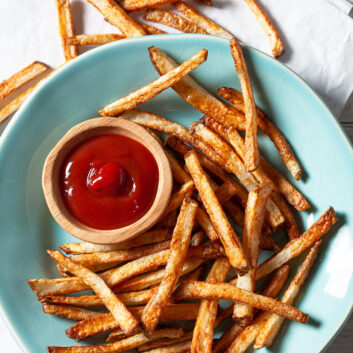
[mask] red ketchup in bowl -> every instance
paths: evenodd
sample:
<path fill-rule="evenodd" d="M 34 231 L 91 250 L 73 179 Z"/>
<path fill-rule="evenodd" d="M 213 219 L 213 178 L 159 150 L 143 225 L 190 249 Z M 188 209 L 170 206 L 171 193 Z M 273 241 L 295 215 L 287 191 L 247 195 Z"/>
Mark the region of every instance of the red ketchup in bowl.
<path fill-rule="evenodd" d="M 62 196 L 65 204 L 70 213 L 81 223 L 94 229 L 105 230 L 117 229 L 132 224 L 145 215 L 152 205 L 157 192 L 159 177 L 158 166 L 151 152 L 140 143 L 126 136 L 115 134 L 102 134 L 87 139 L 74 148 L 68 155 L 62 166 L 60 174 L 60 183 Z"/>

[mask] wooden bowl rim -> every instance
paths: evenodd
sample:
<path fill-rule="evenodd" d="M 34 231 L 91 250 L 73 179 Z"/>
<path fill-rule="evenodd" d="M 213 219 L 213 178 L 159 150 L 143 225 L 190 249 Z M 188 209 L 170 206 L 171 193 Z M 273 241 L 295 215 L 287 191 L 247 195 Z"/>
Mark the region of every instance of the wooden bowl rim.
<path fill-rule="evenodd" d="M 158 220 L 165 210 L 169 202 L 172 190 L 173 180 L 170 165 L 162 146 L 141 126 L 130 121 L 120 118 L 105 118 L 100 117 L 87 120 L 72 127 L 58 142 L 48 155 L 44 164 L 42 176 L 42 186 L 46 202 L 53 217 L 60 226 L 71 235 L 82 240 L 94 243 L 103 244 L 115 244 L 135 237 L 152 227 Z M 76 220 L 66 207 L 60 193 L 59 176 L 62 164 L 69 151 L 70 151 L 81 142 L 93 136 L 105 133 L 115 133 L 125 135 L 143 144 L 152 154 L 157 162 L 159 173 L 159 178 L 158 187 L 155 199 L 151 207 L 144 216 L 132 224 L 119 229 L 107 230 L 98 230 L 87 226 Z"/>

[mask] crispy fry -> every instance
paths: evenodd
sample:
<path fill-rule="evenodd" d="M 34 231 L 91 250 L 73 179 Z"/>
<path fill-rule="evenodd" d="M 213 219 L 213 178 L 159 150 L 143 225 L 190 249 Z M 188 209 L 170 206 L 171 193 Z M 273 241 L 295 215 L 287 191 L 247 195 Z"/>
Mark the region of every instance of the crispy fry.
<path fill-rule="evenodd" d="M 284 51 L 284 46 L 275 28 L 267 16 L 255 0 L 244 0 L 250 9 L 254 14 L 256 16 L 257 20 L 268 38 L 272 53 L 274 57 L 280 56 Z"/>
<path fill-rule="evenodd" d="M 145 20 L 158 23 L 172 27 L 182 32 L 187 33 L 194 33 L 207 34 L 207 32 L 203 29 L 194 23 L 189 21 L 186 19 L 170 11 L 159 9 L 150 9 L 145 12 L 144 18 Z"/>
<path fill-rule="evenodd" d="M 182 2 L 177 2 L 174 6 L 175 8 L 195 24 L 206 31 L 209 34 L 224 37 L 229 39 L 233 38 L 232 34 L 231 34 L 223 28 L 202 14 L 190 5 L 187 4 L 181 1 Z"/>
<path fill-rule="evenodd" d="M 270 182 L 265 184 L 260 184 L 249 192 L 247 207 L 245 213 L 245 218 L 242 236 L 242 242 L 243 248 L 248 258 L 252 268 L 247 274 L 238 277 L 237 287 L 243 289 L 254 292 L 255 288 L 255 274 L 258 261 L 260 240 L 263 226 L 265 211 L 265 207 L 272 188 Z M 253 309 L 251 306 L 242 304 L 235 304 L 234 306 L 233 319 L 239 322 L 240 326 L 246 326 L 252 321 L 253 315 Z"/>
<path fill-rule="evenodd" d="M 191 349 L 191 353 L 200 352 L 212 352 L 213 335 L 214 327 L 218 309 L 218 300 L 212 300 L 202 299 L 199 311 L 193 332 L 193 335 Z M 206 282 L 215 283 L 223 282 L 230 268 L 229 260 L 225 258 L 222 258 L 215 261 L 206 279 Z"/>
<path fill-rule="evenodd" d="M 187 253 L 187 251 L 190 241 L 192 229 L 195 221 L 198 205 L 196 201 L 187 198 L 183 202 L 173 234 L 169 257 L 165 271 L 165 275 L 155 295 L 150 299 L 143 312 L 141 320 L 143 327 L 150 335 L 156 327 L 159 319 L 167 304 L 171 296 L 177 282 L 180 276 Z"/>
<path fill-rule="evenodd" d="M 189 341 L 190 339 L 190 346 L 191 344 L 191 339 L 193 335 L 192 331 L 184 334 L 182 337 L 173 339 L 168 338 L 164 338 L 150 342 L 140 346 L 136 349 L 140 352 L 148 351 L 154 348 L 161 348 L 159 347 L 174 345 L 185 341 Z"/>
<path fill-rule="evenodd" d="M 12 92 L 17 89 L 21 87 L 35 78 L 42 74 L 50 68 L 43 63 L 39 62 L 40 61 L 35 61 L 26 67 L 22 69 L 13 75 L 9 78 L 5 80 L 0 83 L 0 101 L 10 94 Z"/>
<path fill-rule="evenodd" d="M 123 7 L 125 11 L 138 11 L 143 10 L 147 8 L 156 7 L 170 3 L 177 1 L 175 0 L 118 0 L 119 4 Z"/>
<path fill-rule="evenodd" d="M 183 279 L 183 280 L 188 281 L 197 281 L 201 277 L 205 270 L 205 265 L 201 266 L 200 266 L 195 270 L 186 275 Z"/>
<path fill-rule="evenodd" d="M 91 287 L 96 294 L 100 296 L 105 305 L 119 323 L 125 334 L 130 335 L 135 331 L 138 325 L 138 321 L 136 319 L 110 289 L 102 278 L 81 265 L 77 264 L 66 257 L 58 251 L 54 251 L 48 250 L 48 254 L 57 262 L 64 266 L 71 272 L 80 278 Z"/>
<path fill-rule="evenodd" d="M 148 353 L 185 353 L 190 352 L 191 342 L 191 340 L 187 340 L 180 343 L 178 343 L 163 347 L 164 348 L 156 348 L 152 350 L 148 351 Z"/>
<path fill-rule="evenodd" d="M 56 305 L 44 304 L 43 307 L 43 311 L 44 313 L 58 316 L 69 319 L 69 320 L 78 321 L 84 320 L 97 315 L 100 313 L 80 308 L 72 307 L 68 305 Z"/>
<path fill-rule="evenodd" d="M 153 340 L 165 337 L 181 337 L 184 333 L 182 329 L 178 328 L 165 328 L 163 329 L 159 329 L 154 332 L 151 338 L 146 337 L 143 333 L 139 333 L 133 336 L 124 339 L 111 344 L 106 345 L 94 346 L 86 346 L 64 347 L 47 347 L 47 353 L 94 353 L 98 352 L 103 353 L 111 353 L 122 352 L 129 349 L 132 349 L 138 346 Z"/>
<path fill-rule="evenodd" d="M 211 241 L 217 241 L 219 238 L 217 232 L 210 219 L 207 213 L 203 208 L 199 207 L 197 213 L 197 217 L 196 215 L 197 222 Z"/>
<path fill-rule="evenodd" d="M 87 242 L 73 243 L 68 243 L 60 245 L 60 248 L 68 254 L 85 254 L 98 252 L 111 251 L 133 248 L 145 245 L 161 242 L 169 238 L 169 229 L 159 229 L 146 232 L 130 240 L 125 241 L 117 244 L 95 244 Z"/>
<path fill-rule="evenodd" d="M 62 43 L 63 50 L 64 52 L 65 60 L 68 61 L 78 56 L 77 49 L 75 44 L 69 44 L 67 39 L 74 36 L 74 31 L 72 19 L 71 9 L 69 0 L 56 0 L 56 4 L 58 19 L 58 28 Z"/>
<path fill-rule="evenodd" d="M 108 343 L 116 340 L 117 335 L 121 335 L 119 324 L 111 314 L 99 314 L 76 323 L 65 331 L 68 337 L 78 340 L 84 339 L 100 333 L 112 330 L 117 330 L 115 334 L 111 334 Z M 171 321 L 192 320 L 196 319 L 200 304 L 194 303 L 183 303 L 181 304 L 170 304 L 165 307 L 165 309 L 160 318 L 161 321 Z M 130 310 L 136 318 L 140 319 L 143 311 L 145 307 L 131 307 Z"/>
<path fill-rule="evenodd" d="M 302 174 L 302 170 L 293 152 L 286 139 L 281 132 L 264 112 L 257 107 L 257 114 L 259 127 L 267 134 L 275 146 L 279 153 L 284 163 L 288 169 L 292 174 L 296 180 L 300 179 Z M 232 88 L 227 88 L 223 87 L 216 92 L 222 97 L 230 102 L 234 107 L 240 111 L 244 112 L 244 102 L 242 94 L 238 91 Z"/>
<path fill-rule="evenodd" d="M 144 23 L 140 23 L 140 24 L 145 31 L 148 35 L 153 35 L 166 34 L 168 33 L 164 31 L 151 25 Z"/>
<path fill-rule="evenodd" d="M 298 272 L 287 289 L 283 296 L 282 302 L 287 304 L 292 305 L 295 299 L 309 274 L 312 267 L 318 255 L 320 247 L 322 240 L 319 240 L 314 244 Z M 266 322 L 261 328 L 259 335 L 257 336 L 255 346 L 254 344 L 255 349 L 259 349 L 265 346 L 270 346 L 278 332 L 284 320 L 280 317 L 272 314 Z"/>
<path fill-rule="evenodd" d="M 301 323 L 306 323 L 309 317 L 308 315 L 293 307 L 268 297 L 257 294 L 240 289 L 228 283 L 222 283 L 214 284 L 203 282 L 194 281 L 188 282 L 184 281 L 175 294 L 175 299 L 191 299 L 195 298 L 214 299 L 233 301 L 248 304 L 256 308 L 278 314 L 279 315 Z"/>
<path fill-rule="evenodd" d="M 54 304 L 61 304 L 78 306 L 89 307 L 97 307 L 104 306 L 102 299 L 96 295 L 85 295 L 80 297 L 72 296 L 50 296 L 38 298 L 41 303 Z M 141 291 L 135 292 L 121 293 L 116 296 L 126 305 L 129 306 L 146 304 L 151 297 L 155 292 L 157 288 L 152 288 Z"/>
<path fill-rule="evenodd" d="M 62 266 L 58 264 L 56 266 L 58 272 L 61 277 L 66 278 L 72 277 L 72 274 L 71 274 Z"/>
<path fill-rule="evenodd" d="M 257 267 L 256 274 L 256 281 L 265 276 L 281 266 L 307 249 L 320 239 L 324 234 L 328 232 L 332 225 L 336 223 L 337 219 L 334 209 L 330 206 L 321 217 L 314 223 L 310 227 L 307 231 L 306 231 L 298 238 L 293 239 L 289 242 L 286 245 L 280 252 L 274 255 L 264 262 Z"/>
<path fill-rule="evenodd" d="M 244 99 L 244 103 L 246 123 L 245 146 L 244 162 L 247 170 L 249 171 L 253 171 L 258 167 L 259 161 L 259 153 L 257 137 L 257 115 L 254 97 L 250 79 L 247 68 L 242 49 L 235 37 L 230 40 L 230 46 L 231 52 L 235 65 Z"/>
<path fill-rule="evenodd" d="M 191 179 L 189 181 L 182 185 L 179 190 L 174 193 L 171 197 L 168 205 L 166 209 L 161 217 L 163 219 L 165 216 L 179 208 L 185 198 L 191 196 L 192 193 L 194 189 L 194 183 Z"/>
<path fill-rule="evenodd" d="M 125 97 L 121 98 L 105 107 L 98 112 L 103 116 L 113 116 L 118 115 L 127 110 L 131 110 L 153 98 L 163 91 L 172 86 L 207 60 L 207 49 L 202 49 L 191 58 L 173 70 L 166 74 L 161 76 L 154 81 L 131 93 Z"/>
<path fill-rule="evenodd" d="M 234 231 L 230 225 L 220 205 L 214 192 L 209 184 L 207 177 L 200 164 L 194 151 L 190 151 L 185 156 L 186 165 L 189 170 L 192 177 L 199 192 L 204 205 L 211 220 L 221 240 L 231 264 L 240 273 L 245 274 L 249 269 L 249 265 L 241 245 Z"/>
<path fill-rule="evenodd" d="M 74 36 L 67 39 L 67 43 L 70 45 L 84 46 L 87 45 L 101 45 L 115 41 L 124 39 L 127 38 L 123 35 L 112 33 L 108 33 L 110 34 L 83 34 Z"/>
<path fill-rule="evenodd" d="M 135 21 L 129 16 L 126 13 L 114 0 L 87 0 L 90 4 L 94 6 L 105 18 L 108 22 L 115 26 L 127 37 L 133 37 L 146 35 L 146 33 L 140 24 Z"/>
<path fill-rule="evenodd" d="M 172 87 L 183 99 L 207 116 L 211 117 L 228 127 L 232 125 L 235 125 L 240 128 L 245 129 L 245 117 L 241 112 L 230 105 L 223 102 L 218 99 L 202 87 L 193 79 L 189 76 L 186 76 Z M 165 74 L 178 67 L 178 64 L 164 52 L 155 46 L 149 48 L 150 58 L 152 63 L 159 74 L 161 75 Z"/>
<path fill-rule="evenodd" d="M 204 234 L 203 231 L 198 231 L 192 236 L 190 242 L 190 246 L 193 247 L 201 245 L 202 242 L 204 238 Z"/>

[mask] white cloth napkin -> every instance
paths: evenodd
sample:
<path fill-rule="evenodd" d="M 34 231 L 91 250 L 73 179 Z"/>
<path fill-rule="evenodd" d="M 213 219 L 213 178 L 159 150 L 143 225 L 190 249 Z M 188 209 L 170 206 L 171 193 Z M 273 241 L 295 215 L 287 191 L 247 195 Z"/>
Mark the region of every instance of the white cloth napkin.
<path fill-rule="evenodd" d="M 327 0 L 345 13 L 352 17 L 353 17 L 353 1 L 351 0 Z"/>

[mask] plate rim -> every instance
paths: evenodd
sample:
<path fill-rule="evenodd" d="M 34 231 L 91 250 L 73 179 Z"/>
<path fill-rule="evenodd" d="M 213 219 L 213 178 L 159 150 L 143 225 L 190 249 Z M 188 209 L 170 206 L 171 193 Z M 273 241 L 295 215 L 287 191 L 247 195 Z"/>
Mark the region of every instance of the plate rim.
<path fill-rule="evenodd" d="M 106 50 L 111 47 L 129 45 L 133 43 L 143 42 L 153 40 L 157 41 L 178 38 L 183 38 L 186 40 L 206 37 L 212 40 L 225 43 L 229 41 L 228 39 L 212 35 L 188 33 L 173 33 L 171 34 L 153 35 L 130 38 L 126 38 L 125 40 L 112 42 L 90 50 L 67 62 L 51 73 L 49 77 L 39 84 L 12 117 L 10 121 L 0 136 L 0 151 L 14 125 L 18 123 L 19 118 L 31 103 L 34 98 L 41 92 L 54 80 L 63 72 L 67 70 L 78 62 L 98 52 Z M 314 89 L 298 74 L 286 65 L 268 54 L 256 48 L 241 42 L 242 46 L 271 62 L 297 80 L 310 92 L 312 97 L 325 109 L 344 141 L 353 157 L 353 144 L 337 118 L 333 113 L 319 93 Z M 6 314 L 1 295 L 0 296 L 0 316 L 14 341 L 21 350 L 26 353 L 31 353 L 26 347 L 21 338 L 19 333 L 11 322 Z M 318 353 L 326 351 L 343 329 L 353 313 L 353 298 L 352 303 L 346 312 L 344 317 L 335 330 L 327 340 L 321 347 Z"/>

